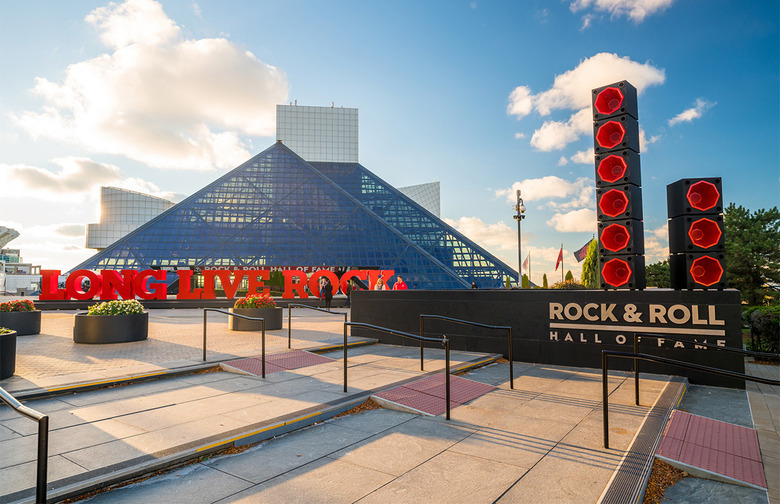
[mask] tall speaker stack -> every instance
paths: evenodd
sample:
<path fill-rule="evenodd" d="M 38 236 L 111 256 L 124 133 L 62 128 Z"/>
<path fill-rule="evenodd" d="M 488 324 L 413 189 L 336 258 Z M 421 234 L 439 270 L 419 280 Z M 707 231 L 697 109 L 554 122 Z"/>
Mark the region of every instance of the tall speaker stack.
<path fill-rule="evenodd" d="M 622 81 L 592 90 L 592 106 L 594 125 L 594 142 L 597 195 L 597 210 L 600 259 L 600 284 L 602 289 L 645 289 L 645 273 L 641 179 L 639 156 L 639 140 L 637 94 L 636 88 L 626 81 Z"/>
<path fill-rule="evenodd" d="M 702 178 L 698 179 L 682 179 L 667 186 L 668 229 L 669 237 L 671 286 L 675 290 L 694 289 L 716 289 L 721 290 L 725 288 L 725 250 L 722 187 L 721 178 Z"/>

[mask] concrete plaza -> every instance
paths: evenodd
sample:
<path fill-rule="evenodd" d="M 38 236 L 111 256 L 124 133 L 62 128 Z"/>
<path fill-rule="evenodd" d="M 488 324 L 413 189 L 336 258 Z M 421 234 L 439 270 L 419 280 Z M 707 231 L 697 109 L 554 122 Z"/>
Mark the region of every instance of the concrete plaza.
<path fill-rule="evenodd" d="M 425 371 L 420 370 L 419 348 L 371 344 L 349 337 L 348 363 L 349 391 L 343 392 L 343 351 L 326 349 L 342 343 L 342 317 L 295 309 L 292 321 L 292 349 L 318 349 L 333 361 L 260 377 L 226 372 L 185 373 L 214 367 L 219 362 L 259 355 L 259 334 L 228 331 L 225 315 L 209 315 L 207 363 L 202 362 L 202 310 L 152 310 L 148 341 L 108 345 L 77 345 L 72 342 L 72 312 L 44 312 L 41 335 L 18 337 L 17 375 L 0 382 L 2 387 L 22 400 L 55 388 L 62 393 L 24 401 L 26 405 L 50 416 L 48 497 L 58 499 L 187 461 L 194 462 L 137 483 L 94 495 L 92 502 L 436 502 L 607 502 L 648 426 L 658 424 L 658 406 L 679 383 L 666 376 L 642 375 L 641 406 L 634 406 L 633 381 L 627 373 L 610 372 L 610 449 L 603 448 L 600 370 L 514 362 L 514 389 L 510 389 L 508 362 L 472 367 L 494 357 L 466 352 L 452 352 L 453 368 L 467 371 L 463 377 L 498 388 L 452 410 L 452 420 L 384 409 L 331 418 L 375 393 L 443 370 L 443 350 L 426 347 Z M 0 502 L 30 501 L 35 483 L 36 426 L 4 405 L 0 408 Z M 743 423 L 755 419 L 773 503 L 780 483 L 772 474 L 778 466 L 777 426 L 780 422 L 777 389 L 749 389 L 750 408 L 744 392 L 736 391 L 719 402 L 736 410 Z M 287 320 L 283 330 L 267 332 L 268 354 L 287 352 Z M 746 502 L 767 502 L 767 492 L 726 485 L 738 492 L 724 494 Z M 117 381 L 159 373 L 158 379 L 89 390 L 80 385 Z M 712 400 L 695 404 L 695 396 L 686 396 L 691 413 L 710 408 L 712 417 L 725 414 Z M 253 445 L 244 452 L 224 455 L 215 452 L 236 445 Z M 759 372 L 775 373 L 777 369 L 759 365 Z"/>

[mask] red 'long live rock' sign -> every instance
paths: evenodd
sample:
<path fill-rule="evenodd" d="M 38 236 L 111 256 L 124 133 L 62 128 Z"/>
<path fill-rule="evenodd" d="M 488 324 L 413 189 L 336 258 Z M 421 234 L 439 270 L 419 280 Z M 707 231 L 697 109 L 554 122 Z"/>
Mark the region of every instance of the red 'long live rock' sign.
<path fill-rule="evenodd" d="M 103 270 L 98 273 L 88 270 L 77 270 L 68 275 L 64 289 L 58 288 L 58 279 L 61 274 L 61 270 L 41 270 L 42 280 L 40 300 L 89 300 L 98 297 L 102 300 L 127 299 L 139 298 L 148 300 L 157 299 L 167 299 L 167 271 L 150 269 L 141 271 L 131 270 Z M 234 298 L 242 282 L 246 277 L 248 285 L 248 294 L 270 294 L 270 288 L 264 285 L 270 276 L 270 270 L 266 269 L 256 270 L 203 270 L 203 287 L 191 289 L 192 270 L 178 270 L 179 288 L 177 299 L 216 299 L 215 289 L 216 279 L 220 280 L 226 299 Z M 336 291 L 346 292 L 347 282 L 354 277 L 367 282 L 372 287 L 380 276 L 388 278 L 394 275 L 394 270 L 348 270 L 339 278 L 334 272 L 327 270 L 318 270 L 309 277 L 305 272 L 297 270 L 283 270 L 284 282 L 283 298 L 290 299 L 297 297 L 305 299 L 310 295 L 305 289 L 306 284 L 313 296 L 319 296 L 319 282 L 321 277 L 328 278 Z M 83 291 L 82 284 L 85 279 L 89 280 L 89 287 Z"/>

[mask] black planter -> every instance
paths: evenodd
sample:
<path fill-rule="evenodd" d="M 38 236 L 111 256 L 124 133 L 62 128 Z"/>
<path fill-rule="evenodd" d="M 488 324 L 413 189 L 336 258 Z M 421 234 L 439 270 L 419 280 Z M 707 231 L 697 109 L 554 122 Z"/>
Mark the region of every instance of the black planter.
<path fill-rule="evenodd" d="M 148 336 L 148 311 L 140 314 L 114 315 L 110 316 L 90 315 L 86 313 L 79 313 L 74 316 L 74 323 L 73 338 L 75 343 L 98 344 L 131 342 L 145 340 Z"/>
<path fill-rule="evenodd" d="M 40 334 L 41 328 L 41 310 L 36 310 L 29 312 L 0 312 L 0 327 L 4 327 L 16 331 L 18 336 Z"/>
<path fill-rule="evenodd" d="M 283 308 L 275 307 L 277 308 L 231 308 L 229 312 L 252 317 L 265 318 L 265 330 L 277 330 L 282 328 Z M 260 321 L 252 321 L 243 319 L 236 317 L 229 317 L 229 329 L 236 331 L 260 331 L 262 326 Z"/>
<path fill-rule="evenodd" d="M 0 334 L 0 379 L 10 378 L 15 373 L 16 341 L 17 333 L 15 331 L 5 334 Z"/>

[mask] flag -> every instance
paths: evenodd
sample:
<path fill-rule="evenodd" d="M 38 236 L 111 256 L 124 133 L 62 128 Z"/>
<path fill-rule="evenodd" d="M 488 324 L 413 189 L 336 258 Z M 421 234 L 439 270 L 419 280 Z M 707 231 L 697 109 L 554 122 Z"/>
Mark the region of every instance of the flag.
<path fill-rule="evenodd" d="M 558 268 L 563 261 L 563 250 L 562 245 L 556 262 L 555 270 L 556 272 Z"/>
<path fill-rule="evenodd" d="M 573 254 L 577 261 L 578 262 L 582 262 L 585 258 L 587 256 L 587 252 L 590 244 L 592 240 L 589 240 L 583 247 L 577 251 L 576 250 Z"/>
<path fill-rule="evenodd" d="M 528 255 L 528 256 L 522 265 L 523 270 L 527 270 L 530 258 L 530 251 Z"/>

